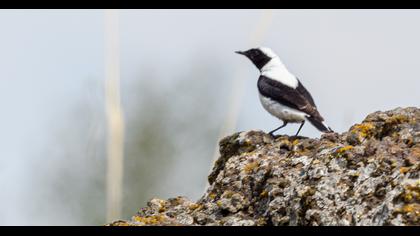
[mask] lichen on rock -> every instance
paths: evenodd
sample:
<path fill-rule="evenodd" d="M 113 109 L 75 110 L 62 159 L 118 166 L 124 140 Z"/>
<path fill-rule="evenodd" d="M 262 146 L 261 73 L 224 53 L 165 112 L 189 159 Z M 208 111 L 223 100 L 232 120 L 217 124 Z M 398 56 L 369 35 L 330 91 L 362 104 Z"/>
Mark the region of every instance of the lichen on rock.
<path fill-rule="evenodd" d="M 420 225 L 420 108 L 409 107 L 396 109 L 384 112 L 375 112 L 367 116 L 362 123 L 353 125 L 348 131 L 341 134 L 333 133 L 323 134 L 318 140 L 301 137 L 280 136 L 275 138 L 261 131 L 239 132 L 220 140 L 220 157 L 215 163 L 212 171 L 208 178 L 210 185 L 203 196 L 196 203 L 184 197 L 171 198 L 167 200 L 153 199 L 129 221 L 116 221 L 108 225 L 240 225 L 244 226 L 285 225 Z"/>

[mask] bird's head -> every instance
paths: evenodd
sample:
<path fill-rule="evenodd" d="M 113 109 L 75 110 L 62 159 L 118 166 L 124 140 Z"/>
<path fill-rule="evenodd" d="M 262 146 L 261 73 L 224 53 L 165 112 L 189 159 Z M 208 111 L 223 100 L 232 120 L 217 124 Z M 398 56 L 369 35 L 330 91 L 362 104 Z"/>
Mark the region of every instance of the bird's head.
<path fill-rule="evenodd" d="M 243 55 L 250 59 L 257 68 L 261 70 L 264 66 L 274 58 L 278 57 L 277 56 L 270 48 L 263 47 L 259 47 L 257 48 L 253 48 L 246 51 L 236 51 L 236 53 Z"/>

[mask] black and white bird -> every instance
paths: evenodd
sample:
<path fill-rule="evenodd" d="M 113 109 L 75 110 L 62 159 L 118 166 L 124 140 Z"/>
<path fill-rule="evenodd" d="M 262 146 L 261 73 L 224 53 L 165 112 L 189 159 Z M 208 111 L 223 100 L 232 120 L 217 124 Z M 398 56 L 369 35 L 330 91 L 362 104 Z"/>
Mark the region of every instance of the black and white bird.
<path fill-rule="evenodd" d="M 262 47 L 250 49 L 246 51 L 237 51 L 236 53 L 244 55 L 251 60 L 256 67 L 260 70 L 260 74 L 257 85 L 262 106 L 272 115 L 282 120 L 284 124 L 268 133 L 271 135 L 276 131 L 284 127 L 289 123 L 301 123 L 301 124 L 295 136 L 298 135 L 306 120 L 307 120 L 322 132 L 333 132 L 331 128 L 327 126 L 319 112 L 311 95 L 302 84 L 297 77 L 290 73 L 277 55 L 269 48 Z"/>

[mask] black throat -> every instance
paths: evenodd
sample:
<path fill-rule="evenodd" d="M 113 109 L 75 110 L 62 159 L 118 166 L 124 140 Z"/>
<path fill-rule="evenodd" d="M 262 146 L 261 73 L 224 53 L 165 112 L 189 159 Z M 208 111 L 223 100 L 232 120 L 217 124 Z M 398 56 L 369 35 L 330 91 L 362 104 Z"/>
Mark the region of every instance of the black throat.
<path fill-rule="evenodd" d="M 258 69 L 261 70 L 271 59 L 271 58 L 264 54 L 259 54 L 259 55 L 253 58 L 250 58 L 251 60 Z"/>

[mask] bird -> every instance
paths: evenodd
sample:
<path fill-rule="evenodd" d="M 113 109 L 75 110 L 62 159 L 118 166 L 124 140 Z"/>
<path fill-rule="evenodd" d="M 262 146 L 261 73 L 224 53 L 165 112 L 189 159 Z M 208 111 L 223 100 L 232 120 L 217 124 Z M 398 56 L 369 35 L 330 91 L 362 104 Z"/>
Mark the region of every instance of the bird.
<path fill-rule="evenodd" d="M 259 69 L 260 73 L 257 84 L 260 102 L 265 110 L 275 117 L 283 121 L 283 124 L 277 128 L 268 133 L 274 137 L 274 133 L 290 123 L 300 123 L 300 127 L 295 135 L 297 137 L 303 126 L 307 120 L 320 131 L 326 133 L 335 132 L 325 123 L 324 119 L 319 112 L 312 96 L 297 77 L 290 73 L 278 56 L 273 50 L 267 47 L 258 47 L 243 51 L 236 51 L 234 52 L 245 56 Z"/>

